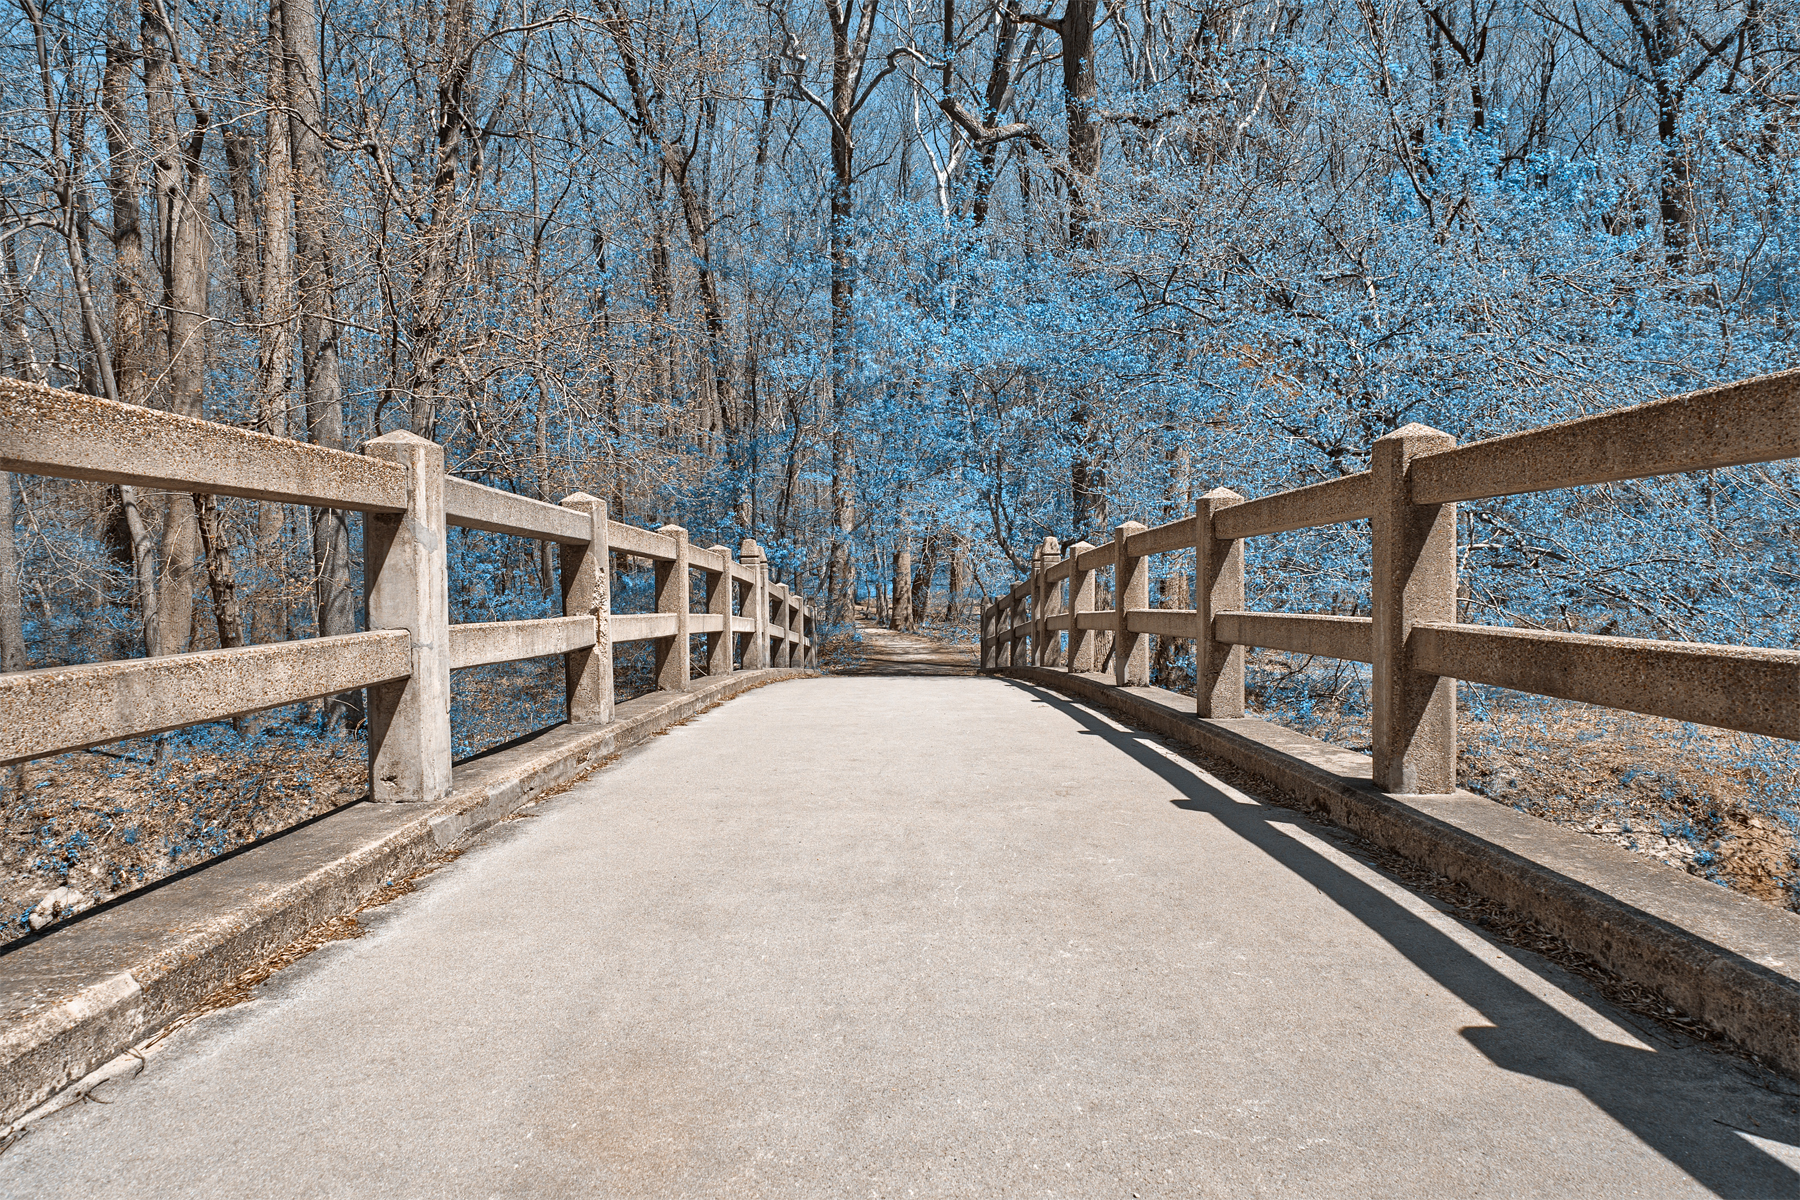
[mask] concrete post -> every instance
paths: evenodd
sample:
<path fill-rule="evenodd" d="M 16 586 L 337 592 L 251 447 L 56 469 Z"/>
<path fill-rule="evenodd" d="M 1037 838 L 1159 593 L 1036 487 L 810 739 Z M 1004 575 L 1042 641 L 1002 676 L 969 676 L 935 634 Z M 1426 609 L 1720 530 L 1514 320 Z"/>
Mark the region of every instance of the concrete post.
<path fill-rule="evenodd" d="M 406 467 L 408 476 L 408 510 L 397 514 L 367 513 L 364 518 L 365 603 L 368 629 L 407 629 L 411 635 L 411 675 L 406 679 L 368 688 L 370 796 L 378 802 L 436 802 L 450 792 L 451 752 L 447 561 L 447 526 L 443 501 L 444 455 L 442 447 L 408 432 L 396 431 L 370 441 L 363 449 L 368 456 Z"/>
<path fill-rule="evenodd" d="M 1092 545 L 1082 540 L 1070 547 L 1068 553 L 1071 563 L 1068 591 L 1068 610 L 1071 617 L 1071 626 L 1065 659 L 1066 669 L 1071 673 L 1087 673 L 1096 670 L 1093 631 L 1075 628 L 1082 615 L 1094 612 L 1096 587 L 1092 569 L 1082 570 L 1079 565 L 1079 556 L 1092 549 Z"/>
<path fill-rule="evenodd" d="M 1036 615 L 1029 590 L 1026 595 L 1019 597 L 1016 602 L 1018 618 L 1018 632 L 1015 641 L 1013 658 L 1016 665 L 1031 666 L 1032 622 Z"/>
<path fill-rule="evenodd" d="M 1005 666 L 1025 665 L 1025 660 L 1021 650 L 1020 642 L 1024 635 L 1022 631 L 1022 615 L 1024 604 L 1024 598 L 1011 596 L 1010 591 L 1007 600 L 1007 631 L 1005 637 L 1004 660 Z"/>
<path fill-rule="evenodd" d="M 1041 614 L 1041 605 L 1040 601 L 1042 588 L 1043 552 L 1041 547 L 1033 551 L 1027 580 L 1028 592 L 1026 600 L 1030 608 L 1030 615 L 1027 622 L 1026 636 L 1028 640 L 1023 649 L 1023 664 L 1029 666 L 1039 665 L 1039 653 L 1041 649 L 1042 637 L 1038 625 Z"/>
<path fill-rule="evenodd" d="M 991 669 L 992 665 L 990 636 L 991 618 L 991 606 L 984 605 L 979 611 L 979 665 L 981 669 Z"/>
<path fill-rule="evenodd" d="M 1053 537 L 1045 537 L 1040 555 L 1037 628 L 1040 645 L 1035 647 L 1036 665 L 1048 669 L 1054 668 L 1062 658 L 1062 633 L 1047 627 L 1046 622 L 1063 611 L 1061 581 L 1051 582 L 1046 577 L 1051 568 L 1061 563 L 1062 554 L 1059 540 Z"/>
<path fill-rule="evenodd" d="M 1214 536 L 1214 516 L 1224 509 L 1243 503 L 1244 498 L 1225 488 L 1212 489 L 1196 501 L 1196 574 L 1195 601 L 1197 628 L 1195 647 L 1197 716 L 1212 718 L 1238 718 L 1244 715 L 1245 647 L 1213 641 L 1213 617 L 1220 612 L 1242 611 L 1245 603 L 1242 541 Z"/>
<path fill-rule="evenodd" d="M 709 550 L 721 558 L 723 568 L 718 574 L 710 576 L 707 581 L 707 611 L 709 615 L 724 617 L 723 631 L 706 634 L 707 676 L 713 679 L 730 674 L 733 670 L 735 638 L 731 628 L 735 587 L 732 573 L 733 559 L 730 549 L 722 545 L 713 545 Z"/>
<path fill-rule="evenodd" d="M 747 586 L 748 595 L 740 602 L 741 614 L 753 616 L 756 629 L 750 634 L 742 655 L 742 667 L 747 670 L 766 669 L 770 663 L 767 564 L 766 557 L 755 540 L 747 538 L 742 541 L 739 553 L 739 561 L 755 573 L 755 580 Z"/>
<path fill-rule="evenodd" d="M 565 674 L 569 722 L 577 724 L 603 724 L 613 719 L 614 681 L 609 623 L 610 611 L 610 560 L 607 505 L 605 501 L 580 491 L 563 499 L 561 505 L 587 513 L 590 519 L 590 542 L 586 545 L 558 544 L 559 575 L 565 616 L 593 615 L 596 627 L 595 646 L 565 654 Z"/>
<path fill-rule="evenodd" d="M 1415 623 L 1456 621 L 1456 505 L 1415 505 L 1410 502 L 1407 467 L 1413 458 L 1454 447 L 1453 437 L 1419 424 L 1409 424 L 1375 441 L 1371 461 L 1372 525 L 1373 779 L 1377 787 L 1391 793 L 1447 793 L 1454 790 L 1456 758 L 1455 681 L 1411 670 L 1408 656 L 1408 637 Z"/>
<path fill-rule="evenodd" d="M 1128 556 L 1125 543 L 1129 537 L 1147 528 L 1139 522 L 1127 522 L 1114 529 L 1115 560 L 1114 601 L 1115 614 L 1113 663 L 1115 683 L 1120 686 L 1147 686 L 1149 682 L 1149 643 L 1143 636 L 1128 632 L 1128 610 L 1149 608 L 1148 565 L 1143 557 Z"/>
<path fill-rule="evenodd" d="M 996 668 L 1009 668 L 1012 664 L 1011 652 L 1012 648 L 1010 625 L 1012 617 L 1012 597 L 1008 594 L 1003 594 L 996 600 L 994 642 L 995 662 Z"/>
<path fill-rule="evenodd" d="M 684 527 L 669 525 L 659 528 L 657 532 L 674 540 L 676 557 L 673 562 L 657 561 L 654 566 L 654 583 L 657 612 L 675 615 L 676 632 L 673 637 L 657 639 L 653 642 L 656 680 L 659 690 L 686 691 L 690 683 L 690 590 L 687 532 Z"/>
<path fill-rule="evenodd" d="M 787 636 L 789 626 L 788 605 L 791 592 L 789 585 L 781 584 L 770 588 L 774 598 L 774 610 L 772 615 L 773 629 L 777 639 L 773 645 L 774 661 L 773 665 L 780 668 L 786 668 L 791 665 L 790 648 Z"/>

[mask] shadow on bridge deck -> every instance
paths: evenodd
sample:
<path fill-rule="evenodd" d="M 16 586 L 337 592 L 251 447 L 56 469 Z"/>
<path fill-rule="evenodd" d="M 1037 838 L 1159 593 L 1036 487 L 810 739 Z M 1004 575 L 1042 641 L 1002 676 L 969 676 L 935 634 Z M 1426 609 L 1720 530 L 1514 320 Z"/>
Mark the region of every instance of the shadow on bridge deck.
<path fill-rule="evenodd" d="M 1538 976 L 1555 989 L 1582 995 L 1661 1050 L 1600 1038 L 1412 909 L 1294 836 L 1295 817 L 1282 809 L 1236 803 L 1185 760 L 1174 756 L 1151 736 L 1131 729 L 1055 692 L 1017 681 L 1007 681 L 1081 725 L 1084 734 L 1101 738 L 1183 792 L 1172 804 L 1183 811 L 1207 814 L 1299 877 L 1313 884 L 1435 981 L 1461 998 L 1490 1023 L 1462 1028 L 1461 1035 L 1497 1067 L 1574 1090 L 1715 1194 L 1730 1197 L 1800 1196 L 1800 1173 L 1741 1135 L 1800 1139 L 1800 1117 L 1788 1112 L 1781 1128 L 1746 1129 L 1720 1118 L 1713 1097 L 1683 1093 L 1686 1081 L 1668 1071 L 1674 1049 L 1704 1057 L 1710 1050 L 1634 1019 L 1596 999 L 1587 987 L 1541 957 L 1481 938 L 1485 948 Z M 1763 1081 L 1780 1092 L 1800 1095 L 1783 1081 L 1768 1075 Z M 1595 1178 L 1595 1195 L 1613 1192 L 1605 1179 Z M 1737 1065 L 1721 1058 L 1717 1064 L 1730 1072 Z"/>

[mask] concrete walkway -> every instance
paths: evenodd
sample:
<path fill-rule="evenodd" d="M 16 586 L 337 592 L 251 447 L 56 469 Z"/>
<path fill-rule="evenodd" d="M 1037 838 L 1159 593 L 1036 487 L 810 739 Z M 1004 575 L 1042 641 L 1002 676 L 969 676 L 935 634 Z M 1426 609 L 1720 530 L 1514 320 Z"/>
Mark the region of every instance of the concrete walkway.
<path fill-rule="evenodd" d="M 23 1197 L 946 1196 L 1796 1196 L 1800 1191 L 1800 1097 L 1730 1058 L 1668 1043 L 1530 954 L 1497 946 L 1363 864 L 1324 828 L 1229 790 L 1147 740 L 1057 696 L 992 678 L 857 678 L 792 682 L 754 692 L 672 731 L 493 835 L 409 896 L 369 915 L 370 936 L 327 946 L 265 984 L 259 999 L 184 1029 L 141 1075 L 36 1126 L 0 1159 L 0 1195 Z"/>

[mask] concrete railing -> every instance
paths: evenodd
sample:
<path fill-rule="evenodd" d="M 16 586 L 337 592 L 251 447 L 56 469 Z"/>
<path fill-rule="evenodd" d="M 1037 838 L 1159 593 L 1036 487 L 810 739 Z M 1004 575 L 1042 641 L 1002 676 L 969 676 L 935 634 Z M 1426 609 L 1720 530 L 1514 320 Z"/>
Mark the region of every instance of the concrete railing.
<path fill-rule="evenodd" d="M 0 766 L 367 687 L 371 797 L 386 801 L 439 801 L 451 782 L 450 673 L 454 669 L 560 653 L 565 659 L 568 719 L 575 724 L 605 724 L 613 716 L 613 646 L 634 641 L 653 642 L 657 687 L 678 692 L 690 686 L 690 635 L 705 635 L 705 672 L 817 665 L 812 606 L 786 585 L 770 585 L 764 553 L 746 538 L 736 559 L 728 547 L 693 548 L 678 525 L 653 531 L 609 521 L 604 501 L 580 492 L 552 505 L 446 475 L 442 447 L 403 431 L 375 438 L 360 456 L 47 387 L 0 380 L 0 470 L 363 512 L 366 633 L 0 675 Z M 448 616 L 447 531 L 453 525 L 557 543 L 564 617 L 452 626 Z M 653 562 L 657 613 L 612 615 L 609 562 L 613 553 Z M 690 576 L 694 570 L 706 575 L 706 609 L 690 613 Z"/>
<path fill-rule="evenodd" d="M 1117 686 L 1149 684 L 1148 634 L 1194 641 L 1197 715 L 1214 719 L 1244 716 L 1244 649 L 1252 646 L 1371 663 L 1373 779 L 1389 793 L 1446 793 L 1455 789 L 1457 679 L 1776 737 L 1800 739 L 1800 652 L 1460 624 L 1457 615 L 1456 502 L 1800 457 L 1800 372 L 1786 372 L 1460 447 L 1447 434 L 1413 423 L 1375 441 L 1370 471 L 1253 500 L 1221 488 L 1200 497 L 1194 515 L 1154 528 L 1126 522 L 1104 546 L 1079 543 L 1065 550 L 1047 537 L 1028 577 L 982 612 L 982 666 L 991 670 L 1026 665 L 1091 673 L 1110 659 Z M 1372 617 L 1245 612 L 1243 539 L 1290 530 L 1365 519 L 1372 525 Z M 1195 552 L 1194 610 L 1151 609 L 1147 558 L 1189 548 Z M 1110 566 L 1114 574 L 1114 608 L 1096 609 L 1094 572 Z"/>

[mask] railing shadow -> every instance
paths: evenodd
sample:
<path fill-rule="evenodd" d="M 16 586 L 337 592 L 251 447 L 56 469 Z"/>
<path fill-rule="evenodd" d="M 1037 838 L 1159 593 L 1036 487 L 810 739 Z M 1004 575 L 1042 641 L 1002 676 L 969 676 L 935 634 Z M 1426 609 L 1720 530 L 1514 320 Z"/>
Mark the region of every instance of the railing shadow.
<path fill-rule="evenodd" d="M 1598 1038 L 1412 912 L 1278 828 L 1299 821 L 1292 811 L 1264 804 L 1244 805 L 1221 793 L 1194 768 L 1164 756 L 1146 745 L 1149 734 L 1116 729 L 1074 701 L 1031 684 L 1006 680 L 1162 777 L 1181 794 L 1176 807 L 1211 815 L 1227 829 L 1315 887 L 1492 1024 L 1462 1029 L 1462 1036 L 1499 1068 L 1576 1090 L 1655 1151 L 1721 1197 L 1800 1196 L 1800 1173 L 1738 1135 L 1736 1127 L 1724 1123 L 1705 1096 L 1686 1094 L 1670 1056 Z M 1503 947 L 1520 965 L 1559 987 L 1528 958 Z M 1764 1128 L 1761 1133 L 1781 1138 L 1780 1128 Z M 1604 1179 L 1595 1178 L 1596 1193 L 1606 1192 Z M 1790 1107 L 1774 1097 L 1780 1113 Z M 1719 1070 L 1737 1069 L 1720 1060 Z"/>

